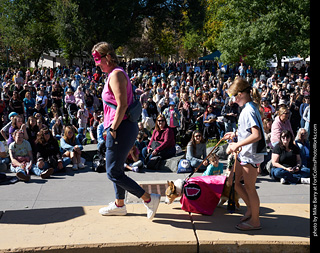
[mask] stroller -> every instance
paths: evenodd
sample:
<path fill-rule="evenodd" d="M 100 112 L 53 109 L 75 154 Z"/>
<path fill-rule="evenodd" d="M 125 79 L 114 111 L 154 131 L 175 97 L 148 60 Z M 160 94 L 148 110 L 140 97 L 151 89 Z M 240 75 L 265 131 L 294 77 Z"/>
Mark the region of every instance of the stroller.
<path fill-rule="evenodd" d="M 78 125 L 77 119 L 76 115 L 77 115 L 78 108 L 76 104 L 70 104 L 72 103 L 68 104 L 67 105 L 67 109 L 68 115 L 70 119 L 70 123 L 75 126 L 77 127 Z"/>

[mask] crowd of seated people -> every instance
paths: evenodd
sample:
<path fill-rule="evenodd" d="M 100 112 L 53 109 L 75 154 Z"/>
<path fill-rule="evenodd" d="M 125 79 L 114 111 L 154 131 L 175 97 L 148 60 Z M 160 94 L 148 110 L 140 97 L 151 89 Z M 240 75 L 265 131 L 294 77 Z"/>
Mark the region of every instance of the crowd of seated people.
<path fill-rule="evenodd" d="M 206 65 L 195 62 L 180 62 L 175 64 L 170 63 L 160 64 L 121 64 L 130 76 L 136 94 L 144 108 L 139 123 L 139 132 L 135 145 L 129 153 L 125 166 L 129 170 L 137 172 L 156 159 L 168 159 L 176 155 L 176 144 L 186 148 L 186 157 L 194 169 L 206 158 L 206 145 L 208 141 L 221 138 L 225 132 L 236 131 L 238 117 L 242 109 L 229 98 L 228 89 L 235 78 L 246 78 L 252 86 L 258 89 L 262 98 L 260 106 L 265 136 L 269 152 L 260 168 L 261 172 L 270 160 L 271 165 L 270 176 L 283 183 L 305 183 L 310 176 L 310 165 L 309 158 L 310 146 L 308 141 L 310 129 L 310 88 L 309 65 L 299 69 L 293 67 L 285 70 L 264 71 L 254 70 L 242 64 L 241 74 L 237 65 L 233 68 L 220 67 L 216 64 Z M 25 71 L 11 68 L 1 73 L 0 80 L 1 97 L 0 101 L 1 135 L 3 139 L 0 146 L 0 163 L 7 164 L 20 180 L 29 181 L 31 173 L 44 179 L 55 173 L 65 171 L 66 166 L 71 163 L 73 170 L 82 169 L 86 166 L 81 158 L 83 146 L 88 143 L 97 144 L 97 150 L 103 155 L 105 144 L 105 130 L 103 126 L 103 106 L 101 95 L 106 75 L 94 66 L 87 62 L 82 66 L 47 68 L 37 68 Z M 203 162 L 201 170 L 205 171 L 207 167 L 217 163 L 217 157 Z M 242 68 L 251 70 L 245 76 Z M 291 155 L 290 164 L 286 161 Z"/>

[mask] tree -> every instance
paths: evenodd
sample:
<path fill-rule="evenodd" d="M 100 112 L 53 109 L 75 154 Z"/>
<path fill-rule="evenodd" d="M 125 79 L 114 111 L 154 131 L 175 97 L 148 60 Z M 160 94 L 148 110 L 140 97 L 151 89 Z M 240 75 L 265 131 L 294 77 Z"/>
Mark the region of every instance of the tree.
<path fill-rule="evenodd" d="M 217 39 L 224 25 L 224 21 L 219 19 L 219 13 L 225 11 L 227 11 L 226 8 L 225 4 L 226 0 L 208 0 L 206 6 L 205 15 L 204 28 L 203 26 L 205 37 L 204 46 L 206 47 L 212 52 L 217 50 Z"/>
<path fill-rule="evenodd" d="M 53 19 L 50 11 L 51 9 L 51 3 L 45 0 L 1 0 L 0 4 L 1 8 L 0 29 L 2 43 L 12 48 L 13 56 L 21 62 L 29 58 L 35 59 L 37 64 L 41 56 L 44 52 L 49 53 L 49 51 L 57 47 L 57 44 L 54 35 L 51 31 L 53 30 Z"/>
<path fill-rule="evenodd" d="M 125 52 L 132 57 L 144 56 L 152 58 L 156 55 L 167 57 L 172 54 L 176 54 L 179 49 L 179 44 L 181 35 L 180 31 L 182 16 L 181 9 L 184 3 L 184 0 L 176 0 L 174 1 L 162 0 L 156 1 L 139 1 L 140 3 L 136 11 L 140 24 L 137 24 L 135 33 L 133 39 L 128 40 L 128 43 L 124 43 Z"/>
<path fill-rule="evenodd" d="M 273 1 L 251 0 L 244 0 L 240 1 L 234 0 L 227 0 L 226 7 L 224 12 L 220 13 L 220 20 L 223 20 L 225 25 L 221 32 L 217 41 L 217 45 L 222 54 L 221 61 L 230 63 L 239 62 L 240 57 L 244 58 L 247 63 L 259 68 L 266 67 L 266 61 L 276 56 L 279 67 L 283 56 L 293 56 L 300 55 L 306 58 L 310 53 L 310 5 L 309 1 L 292 0 L 277 0 Z"/>
<path fill-rule="evenodd" d="M 182 31 L 183 35 L 182 37 L 182 41 L 184 52 L 185 57 L 189 59 L 196 58 L 202 54 L 206 54 L 206 49 L 204 45 L 206 38 L 204 29 L 204 25 L 206 12 L 206 5 L 207 5 L 206 1 L 196 0 L 187 0 L 183 10 L 182 11 L 183 16 L 182 19 Z"/>
<path fill-rule="evenodd" d="M 57 36 L 57 40 L 60 48 L 62 52 L 62 56 L 67 59 L 68 63 L 72 65 L 74 57 L 78 57 L 82 58 L 82 52 L 84 51 L 86 44 L 85 39 L 87 35 L 82 17 L 79 16 L 79 5 L 71 0 L 56 0 L 56 2 L 52 9 L 52 12 L 55 19 L 55 24 L 54 31 Z"/>

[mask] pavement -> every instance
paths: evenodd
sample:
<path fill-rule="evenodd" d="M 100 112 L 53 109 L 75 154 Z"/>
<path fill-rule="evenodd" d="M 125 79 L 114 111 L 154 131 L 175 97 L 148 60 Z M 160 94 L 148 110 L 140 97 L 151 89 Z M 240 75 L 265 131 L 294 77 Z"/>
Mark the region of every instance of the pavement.
<path fill-rule="evenodd" d="M 310 185 L 284 185 L 273 181 L 267 176 L 259 176 L 256 185 L 261 204 L 260 213 L 262 230 L 246 232 L 238 231 L 235 226 L 245 211 L 244 203 L 240 200 L 241 208 L 235 214 L 228 213 L 225 206 L 216 208 L 212 216 L 190 214 L 182 210 L 178 200 L 171 205 L 165 205 L 162 198 L 157 214 L 152 222 L 146 218 L 146 210 L 141 201 L 128 193 L 126 199 L 128 215 L 120 217 L 103 217 L 98 213 L 98 209 L 114 200 L 114 192 L 112 183 L 108 180 L 106 174 L 93 172 L 90 167 L 75 172 L 68 168 L 66 173 L 54 175 L 50 178 L 45 180 L 33 176 L 29 183 L 20 182 L 10 185 L 0 185 L 0 252 L 41 252 L 45 251 L 56 252 L 99 252 L 108 250 L 108 252 L 211 252 L 310 252 Z M 184 179 L 188 174 L 148 171 L 143 173 L 126 172 L 127 174 L 139 183 L 150 189 L 163 192 L 167 180 Z M 194 176 L 202 175 L 198 172 Z"/>

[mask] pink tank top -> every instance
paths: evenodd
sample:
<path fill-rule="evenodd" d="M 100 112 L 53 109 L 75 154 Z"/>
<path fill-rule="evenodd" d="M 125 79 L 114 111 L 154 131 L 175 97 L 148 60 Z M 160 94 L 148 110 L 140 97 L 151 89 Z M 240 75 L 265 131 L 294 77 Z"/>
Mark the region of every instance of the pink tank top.
<path fill-rule="evenodd" d="M 126 77 L 127 81 L 127 102 L 128 106 L 132 104 L 133 100 L 133 94 L 131 81 L 126 73 L 121 67 L 117 67 L 110 73 L 109 74 L 102 93 L 102 99 L 107 102 L 117 105 L 117 103 L 113 93 L 109 88 L 109 82 L 113 72 L 116 70 L 121 70 L 119 71 L 123 72 Z M 109 127 L 112 123 L 114 119 L 116 111 L 105 103 L 103 103 L 104 113 L 104 127 L 105 129 Z M 126 114 L 123 119 L 127 118 Z"/>

